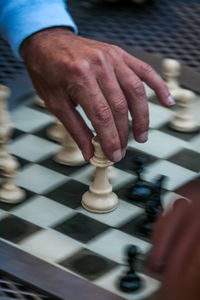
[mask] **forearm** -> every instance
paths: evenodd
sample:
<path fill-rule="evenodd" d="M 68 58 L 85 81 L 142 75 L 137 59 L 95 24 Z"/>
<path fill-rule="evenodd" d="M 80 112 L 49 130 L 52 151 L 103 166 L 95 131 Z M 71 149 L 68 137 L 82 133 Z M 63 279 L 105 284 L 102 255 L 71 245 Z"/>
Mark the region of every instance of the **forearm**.
<path fill-rule="evenodd" d="M 21 44 L 25 39 L 33 34 L 46 28 L 61 26 L 70 27 L 73 31 L 77 32 L 77 28 L 70 15 L 66 10 L 65 0 L 56 0 L 52 1 L 48 0 L 14 0 L 16 1 L 9 0 L 2 0 L 0 7 L 0 18 L 1 32 L 6 40 L 9 42 L 16 55 L 19 56 L 19 48 Z"/>

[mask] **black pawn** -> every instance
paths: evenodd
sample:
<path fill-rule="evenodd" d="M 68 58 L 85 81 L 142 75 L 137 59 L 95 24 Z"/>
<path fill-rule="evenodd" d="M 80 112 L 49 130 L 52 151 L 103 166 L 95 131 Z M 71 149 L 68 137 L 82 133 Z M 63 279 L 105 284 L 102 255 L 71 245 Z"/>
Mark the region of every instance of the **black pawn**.
<path fill-rule="evenodd" d="M 132 245 L 128 247 L 128 251 L 127 252 L 128 258 L 127 263 L 128 261 L 129 270 L 125 276 L 121 278 L 120 283 L 120 288 L 123 292 L 128 293 L 130 293 L 136 291 L 141 288 L 141 280 L 139 276 L 135 273 L 135 266 L 136 256 L 137 256 L 139 252 L 137 247 L 133 245 Z"/>
<path fill-rule="evenodd" d="M 144 172 L 144 167 L 147 162 L 147 158 L 143 157 L 138 157 L 135 160 L 136 169 L 134 170 L 137 176 L 137 178 L 134 184 L 130 189 L 128 195 L 129 198 L 135 201 L 144 201 L 148 199 L 150 197 L 151 193 L 151 188 L 149 184 L 143 180 L 142 175 Z"/>
<path fill-rule="evenodd" d="M 146 215 L 145 219 L 139 227 L 139 231 L 143 234 L 148 237 L 151 235 L 154 224 L 159 214 L 162 210 L 161 197 L 161 191 L 163 183 L 164 179 L 165 181 L 166 176 L 162 175 L 161 175 L 151 187 L 152 191 L 152 194 L 148 201 L 147 199 L 145 210 L 146 214 Z"/>

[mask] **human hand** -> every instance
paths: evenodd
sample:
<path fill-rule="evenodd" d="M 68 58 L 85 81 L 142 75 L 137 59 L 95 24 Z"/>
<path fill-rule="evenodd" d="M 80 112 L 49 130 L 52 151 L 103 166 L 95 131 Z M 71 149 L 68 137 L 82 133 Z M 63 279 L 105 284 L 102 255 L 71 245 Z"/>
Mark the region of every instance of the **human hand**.
<path fill-rule="evenodd" d="M 146 82 L 156 93 L 161 103 L 167 107 L 173 106 L 173 101 L 165 84 L 161 78 L 150 66 L 130 55 L 116 46 L 88 39 L 75 35 L 67 28 L 59 28 L 61 27 L 43 30 L 26 39 L 22 44 L 20 48 L 20 52 L 39 96 L 44 100 L 48 110 L 58 117 L 70 133 L 81 149 L 86 160 L 89 160 L 93 155 L 93 147 L 91 142 L 92 134 L 75 108 L 76 104 L 80 104 L 93 126 L 98 136 L 105 155 L 112 161 L 119 161 L 125 154 L 125 150 L 127 145 L 129 132 L 128 111 L 129 110 L 133 119 L 133 131 L 136 142 L 143 142 L 147 141 L 149 120 L 147 99 L 142 81 Z"/>
<path fill-rule="evenodd" d="M 200 285 L 199 287 L 200 274 L 200 200 L 198 196 L 191 191 L 190 194 L 191 200 L 189 201 L 183 198 L 176 201 L 172 209 L 169 210 L 165 215 L 161 216 L 155 225 L 152 241 L 153 245 L 149 258 L 149 265 L 151 270 L 157 273 L 161 273 L 163 278 L 163 282 L 158 299 L 166 300 L 180 300 L 188 299 L 195 300 L 200 298 Z M 186 191 L 187 187 L 182 189 Z"/>

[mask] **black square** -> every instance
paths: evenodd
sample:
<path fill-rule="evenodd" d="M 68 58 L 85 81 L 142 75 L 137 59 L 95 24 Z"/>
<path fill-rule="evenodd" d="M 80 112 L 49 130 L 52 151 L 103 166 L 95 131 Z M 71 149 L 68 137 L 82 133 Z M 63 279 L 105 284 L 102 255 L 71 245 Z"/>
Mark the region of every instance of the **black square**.
<path fill-rule="evenodd" d="M 33 109 L 43 113 L 50 114 L 50 113 L 47 109 L 46 107 L 43 107 L 39 105 L 36 105 L 38 104 L 34 102 L 30 104 L 29 107 Z"/>
<path fill-rule="evenodd" d="M 65 221 L 55 226 L 54 229 L 62 233 L 71 237 L 72 238 L 84 243 L 86 243 L 109 228 L 110 227 L 106 225 L 97 221 L 97 220 L 91 218 L 80 213 L 77 213 L 77 214 L 73 216 Z"/>
<path fill-rule="evenodd" d="M 80 166 L 67 166 L 59 163 L 55 161 L 54 160 L 53 156 L 52 156 L 47 159 L 38 162 L 39 164 L 57 172 L 66 175 L 70 175 L 75 172 L 79 170 L 85 166 L 86 165 Z"/>
<path fill-rule="evenodd" d="M 45 195 L 48 198 L 54 199 L 53 200 L 71 208 L 75 209 L 81 206 L 81 202 L 83 193 L 87 191 L 88 191 L 88 186 L 84 184 L 74 180 L 70 180 L 64 184 L 61 186 L 60 186 L 54 190 Z"/>
<path fill-rule="evenodd" d="M 119 188 L 120 189 L 115 190 L 115 192 L 118 196 L 121 199 L 127 202 L 143 208 L 144 206 L 145 208 L 145 201 L 144 201 L 141 199 L 131 199 L 131 197 L 129 197 L 129 194 L 132 188 L 133 188 L 136 181 L 135 177 L 132 182 L 130 182 L 124 186 Z"/>
<path fill-rule="evenodd" d="M 34 193 L 30 191 L 23 188 L 23 189 L 25 193 L 25 198 L 22 202 L 16 203 L 13 204 L 9 203 L 0 202 L 0 208 L 4 210 L 8 211 L 18 206 L 19 205 L 20 205 L 25 202 L 26 202 L 32 197 L 34 196 L 32 195 L 36 195 Z"/>
<path fill-rule="evenodd" d="M 83 248 L 72 256 L 60 262 L 59 264 L 76 273 L 92 281 L 97 279 L 102 276 L 106 273 L 108 272 L 118 265 L 117 263 L 95 253 L 87 249 Z"/>
<path fill-rule="evenodd" d="M 21 130 L 14 128 L 14 129 L 11 135 L 12 140 L 13 140 L 24 134 L 25 134 L 25 132 Z"/>
<path fill-rule="evenodd" d="M 156 159 L 157 158 L 153 156 L 143 152 L 139 150 L 128 148 L 126 154 L 126 155 L 122 160 L 115 164 L 115 167 L 120 169 L 124 171 L 127 171 L 131 173 L 134 173 L 135 167 L 135 159 L 138 157 L 143 157 L 147 159 L 147 161 L 145 164 L 145 166 L 155 161 Z"/>
<path fill-rule="evenodd" d="M 140 214 L 132 219 L 128 222 L 120 226 L 118 229 L 126 233 L 135 237 L 137 237 L 144 240 L 145 241 L 150 242 L 150 237 L 144 234 L 139 231 L 139 225 L 144 221 L 146 217 L 145 213 L 141 214 Z"/>
<path fill-rule="evenodd" d="M 170 128 L 169 123 L 164 124 L 161 128 L 160 126 L 159 130 L 162 132 L 166 133 L 170 135 L 186 141 L 189 141 L 198 134 L 199 134 L 200 130 L 199 129 L 195 131 L 190 133 L 191 132 L 186 133 L 188 132 L 180 132 Z"/>
<path fill-rule="evenodd" d="M 31 162 L 27 160 L 18 156 L 14 155 L 13 156 L 15 157 L 19 164 L 19 169 L 20 169 L 26 165 L 27 164 Z"/>
<path fill-rule="evenodd" d="M 44 139 L 47 140 L 51 141 L 52 143 L 52 139 L 49 138 L 47 134 L 47 130 L 55 123 L 51 122 L 53 123 L 47 125 L 43 127 L 38 130 L 34 131 L 33 135 L 34 133 L 34 135 Z M 56 141 L 53 142 L 57 143 Z"/>
<path fill-rule="evenodd" d="M 199 172 L 200 170 L 200 154 L 194 151 L 188 149 L 184 149 L 174 155 L 172 157 L 168 158 L 168 160 L 183 167 L 191 170 L 195 172 Z"/>
<path fill-rule="evenodd" d="M 32 234 L 41 229 L 40 227 L 33 224 L 27 221 L 21 219 L 15 216 L 8 216 L 0 221 L 0 237 L 15 243 L 17 243 L 19 242 L 28 236 Z"/>

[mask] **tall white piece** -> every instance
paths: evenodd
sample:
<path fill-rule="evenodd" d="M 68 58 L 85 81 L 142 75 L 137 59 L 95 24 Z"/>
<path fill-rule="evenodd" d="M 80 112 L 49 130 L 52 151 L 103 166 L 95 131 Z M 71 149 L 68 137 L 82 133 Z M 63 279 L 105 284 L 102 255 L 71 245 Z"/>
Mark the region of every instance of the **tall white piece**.
<path fill-rule="evenodd" d="M 82 153 L 77 144 L 66 129 L 65 130 L 65 134 L 61 141 L 62 149 L 54 155 L 54 160 L 59 163 L 64 165 L 71 166 L 80 166 L 86 163 L 86 162 L 82 154 Z"/>
<path fill-rule="evenodd" d="M 178 131 L 185 132 L 194 132 L 198 130 L 199 126 L 196 120 L 193 119 L 190 109 L 191 104 L 195 99 L 196 95 L 192 91 L 183 89 L 178 89 L 180 90 L 175 91 L 175 98 L 176 96 L 178 106 L 176 114 L 174 118 L 170 123 L 170 127 Z"/>
<path fill-rule="evenodd" d="M 8 203 L 17 203 L 25 199 L 25 194 L 23 190 L 18 187 L 15 182 L 16 173 L 19 165 L 17 161 L 14 157 L 10 155 L 7 148 L 7 144 L 9 140 L 12 130 L 10 118 L 7 109 L 7 100 L 10 94 L 10 92 L 8 88 L 0 84 L 0 169 L 4 177 L 4 181 L 2 183 L 0 187 L 0 201 Z"/>
<path fill-rule="evenodd" d="M 40 107 L 45 108 L 46 106 L 44 100 L 42 100 L 36 93 L 34 100 L 36 105 L 38 105 Z"/>
<path fill-rule="evenodd" d="M 54 124 L 49 128 L 47 130 L 47 135 L 50 139 L 59 143 L 63 143 L 62 142 L 66 135 L 66 130 L 62 123 L 56 118 L 55 119 L 55 124 Z"/>
<path fill-rule="evenodd" d="M 108 177 L 108 167 L 114 164 L 106 158 L 103 152 L 97 137 L 94 137 L 92 142 L 95 150 L 93 158 L 90 160 L 92 165 L 96 166 L 95 178 L 94 176 L 94 181 L 87 192 L 83 194 L 82 199 L 82 206 L 87 210 L 91 212 L 98 213 L 107 213 L 117 208 L 118 202 L 118 198 L 116 194 L 112 192 L 112 187 L 109 182 Z"/>
<path fill-rule="evenodd" d="M 166 83 L 170 92 L 172 96 L 173 97 L 175 98 L 174 92 L 181 88 L 179 84 L 178 79 L 180 75 L 181 70 L 181 66 L 179 62 L 177 60 L 171 59 L 164 59 L 162 63 L 162 68 Z"/>

